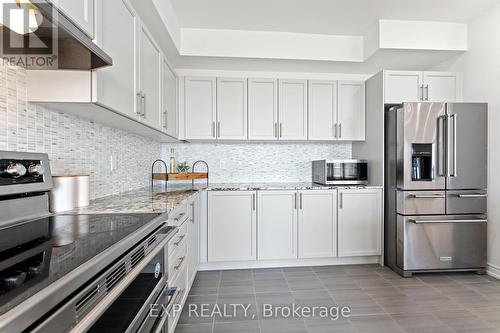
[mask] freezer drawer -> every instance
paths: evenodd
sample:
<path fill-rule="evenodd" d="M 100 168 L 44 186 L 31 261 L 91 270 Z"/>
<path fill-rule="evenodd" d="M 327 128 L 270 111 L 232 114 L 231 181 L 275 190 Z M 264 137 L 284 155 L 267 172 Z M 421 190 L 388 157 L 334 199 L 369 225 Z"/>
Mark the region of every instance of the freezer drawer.
<path fill-rule="evenodd" d="M 445 208 L 446 198 L 445 191 L 401 191 L 397 190 L 397 213 L 404 215 L 414 215 L 423 214 L 432 215 L 445 214 Z"/>
<path fill-rule="evenodd" d="M 487 228 L 486 215 L 455 215 L 433 216 L 404 216 L 398 215 L 397 230 L 398 237 L 397 262 L 402 269 L 407 271 L 430 270 L 465 269 L 484 268 L 486 264 L 486 232 Z"/>
<path fill-rule="evenodd" d="M 487 191 L 448 191 L 446 195 L 447 201 L 446 210 L 447 214 L 487 214 Z"/>

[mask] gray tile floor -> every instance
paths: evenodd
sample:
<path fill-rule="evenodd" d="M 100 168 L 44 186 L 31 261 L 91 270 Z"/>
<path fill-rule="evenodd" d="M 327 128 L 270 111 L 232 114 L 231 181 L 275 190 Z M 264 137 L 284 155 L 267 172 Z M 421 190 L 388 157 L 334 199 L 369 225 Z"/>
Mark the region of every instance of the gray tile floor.
<path fill-rule="evenodd" d="M 416 275 L 412 278 L 403 278 L 386 268 L 375 265 L 358 265 L 354 266 L 339 266 L 242 270 L 199 272 L 193 285 L 175 333 L 207 333 L 226 332 L 230 333 L 319 332 L 405 332 L 409 333 L 482 332 L 500 332 L 500 282 L 490 277 L 469 273 Z M 291 307 L 294 303 L 303 307 L 350 307 L 350 317 L 334 320 L 317 315 L 313 318 L 287 318 L 287 313 L 271 317 L 265 316 L 264 306 L 280 306 Z M 248 307 L 246 312 L 240 307 L 234 312 L 231 304 L 241 304 Z M 222 312 L 225 304 L 228 311 Z M 212 312 L 216 313 L 213 317 L 208 315 Z M 218 310 L 227 316 L 219 315 Z M 189 307 L 193 310 L 189 316 Z"/>

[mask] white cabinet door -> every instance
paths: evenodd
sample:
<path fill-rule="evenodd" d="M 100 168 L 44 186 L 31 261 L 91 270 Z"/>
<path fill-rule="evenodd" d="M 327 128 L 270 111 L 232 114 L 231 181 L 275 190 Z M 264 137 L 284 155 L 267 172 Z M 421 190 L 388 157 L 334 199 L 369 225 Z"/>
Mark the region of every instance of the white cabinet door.
<path fill-rule="evenodd" d="M 199 261 L 199 212 L 200 206 L 199 195 L 196 195 L 190 203 L 188 207 L 189 211 L 190 219 L 185 223 L 188 223 L 187 227 L 189 240 L 188 243 L 188 287 L 190 287 L 193 281 L 198 269 Z"/>
<path fill-rule="evenodd" d="M 91 72 L 95 78 L 94 93 L 94 101 L 108 108 L 134 118 L 138 117 L 137 115 L 138 99 L 136 95 L 138 84 L 136 73 L 138 62 L 137 42 L 138 18 L 135 12 L 126 0 L 109 0 L 97 2 L 99 14 L 99 18 L 98 27 L 96 31 L 97 38 L 100 45 L 113 59 L 113 65 L 108 67 L 101 68 Z"/>
<path fill-rule="evenodd" d="M 337 256 L 337 190 L 305 190 L 299 192 L 299 208 L 298 229 L 299 251 L 299 258 L 308 258 L 333 257 Z"/>
<path fill-rule="evenodd" d="M 338 240 L 339 256 L 358 256 L 381 255 L 382 212 L 382 189 L 343 189 L 339 190 L 338 229 Z"/>
<path fill-rule="evenodd" d="M 365 140 L 365 86 L 364 82 L 354 81 L 339 81 L 338 86 L 338 130 L 337 137 L 340 140 L 355 141 L 360 141 Z"/>
<path fill-rule="evenodd" d="M 152 127 L 161 129 L 161 117 L 162 113 L 160 109 L 161 105 L 160 87 L 161 85 L 161 53 L 153 38 L 144 25 L 141 25 L 140 32 L 140 87 L 142 102 L 142 117 L 144 122 Z"/>
<path fill-rule="evenodd" d="M 247 139 L 247 80 L 243 78 L 217 78 L 217 135 L 218 139 L 239 140 L 243 140 Z"/>
<path fill-rule="evenodd" d="M 308 118 L 309 136 L 309 140 L 335 140 L 337 135 L 336 131 L 337 115 L 337 81 L 313 81 L 309 80 L 309 93 L 308 97 L 309 105 Z"/>
<path fill-rule="evenodd" d="M 258 191 L 258 223 L 258 260 L 275 259 L 292 259 L 297 258 L 297 191 Z"/>
<path fill-rule="evenodd" d="M 273 79 L 248 79 L 248 139 L 253 140 L 278 140 L 278 89 L 277 80 Z"/>
<path fill-rule="evenodd" d="M 63 13 L 67 16 L 81 28 L 89 37 L 94 38 L 94 0 L 53 0 L 52 2 L 57 5 L 57 7 L 61 9 Z M 116 18 L 112 18 L 113 21 Z"/>
<path fill-rule="evenodd" d="M 279 80 L 279 135 L 280 140 L 307 140 L 307 80 Z"/>
<path fill-rule="evenodd" d="M 459 73 L 451 72 L 424 72 L 424 82 L 425 86 L 424 99 L 433 102 L 459 102 L 462 100 L 461 77 Z"/>
<path fill-rule="evenodd" d="M 178 106 L 177 102 L 178 88 L 178 80 L 176 74 L 174 73 L 165 57 L 163 57 L 162 66 L 162 89 L 161 93 L 162 97 L 162 117 L 163 121 L 162 128 L 166 133 L 176 138 L 178 137 Z"/>
<path fill-rule="evenodd" d="M 216 139 L 215 127 L 216 117 L 216 79 L 208 77 L 185 77 L 185 138 L 188 140 L 192 139 L 197 140 L 209 139 L 210 140 Z"/>
<path fill-rule="evenodd" d="M 385 103 L 390 103 L 399 104 L 405 102 L 416 102 L 422 100 L 423 90 L 423 73 L 419 71 L 385 71 Z"/>
<path fill-rule="evenodd" d="M 208 196 L 208 262 L 227 261 L 235 261 L 256 260 L 256 191 L 209 191 Z"/>

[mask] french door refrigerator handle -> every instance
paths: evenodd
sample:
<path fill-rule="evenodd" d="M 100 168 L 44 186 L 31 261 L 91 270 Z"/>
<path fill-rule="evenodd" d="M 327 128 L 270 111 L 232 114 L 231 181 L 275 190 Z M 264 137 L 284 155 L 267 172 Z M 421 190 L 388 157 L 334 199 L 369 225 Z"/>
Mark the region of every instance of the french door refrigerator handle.
<path fill-rule="evenodd" d="M 447 176 L 450 177 L 454 177 L 454 175 L 452 169 L 452 165 L 453 159 L 452 161 L 451 155 L 453 152 L 452 140 L 452 136 L 451 115 L 447 115 L 449 116 L 446 116 L 446 130 L 447 144 L 446 155 L 447 164 L 446 162 Z"/>
<path fill-rule="evenodd" d="M 437 136 L 437 140 L 438 140 L 437 144 L 438 162 L 437 160 L 438 166 L 438 176 L 446 176 L 446 161 L 445 157 L 446 147 L 446 121 L 447 115 L 442 116 L 438 117 Z"/>
<path fill-rule="evenodd" d="M 453 137 L 454 135 L 453 144 L 453 177 L 457 177 L 457 118 L 458 120 L 457 114 L 453 114 L 452 116 L 453 120 Z"/>

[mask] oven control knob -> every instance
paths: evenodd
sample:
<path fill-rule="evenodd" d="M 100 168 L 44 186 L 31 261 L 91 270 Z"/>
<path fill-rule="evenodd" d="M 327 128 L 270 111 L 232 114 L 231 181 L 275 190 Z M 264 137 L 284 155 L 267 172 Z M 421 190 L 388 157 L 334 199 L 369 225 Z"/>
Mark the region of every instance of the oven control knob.
<path fill-rule="evenodd" d="M 40 164 L 32 164 L 28 167 L 28 171 L 31 176 L 36 177 L 42 176 L 44 174 L 45 170 L 44 166 Z"/>
<path fill-rule="evenodd" d="M 11 163 L 6 167 L 4 172 L 9 176 L 13 178 L 16 178 L 21 177 L 25 175 L 27 171 L 26 167 L 23 164 L 19 163 L 13 163 L 15 162 Z"/>

